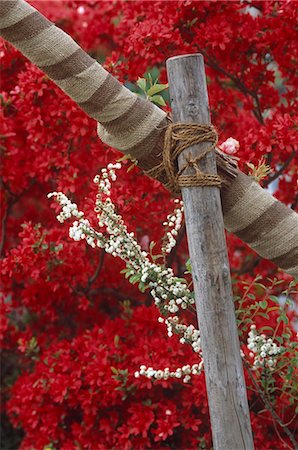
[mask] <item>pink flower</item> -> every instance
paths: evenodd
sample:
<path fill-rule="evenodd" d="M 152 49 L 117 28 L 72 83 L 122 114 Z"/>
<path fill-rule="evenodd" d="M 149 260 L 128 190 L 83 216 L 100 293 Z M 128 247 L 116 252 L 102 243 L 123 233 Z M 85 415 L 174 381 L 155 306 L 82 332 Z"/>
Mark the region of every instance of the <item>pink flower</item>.
<path fill-rule="evenodd" d="M 220 150 L 221 150 L 225 153 L 232 155 L 236 153 L 239 149 L 240 145 L 238 141 L 235 139 L 231 137 L 229 138 L 219 146 Z"/>

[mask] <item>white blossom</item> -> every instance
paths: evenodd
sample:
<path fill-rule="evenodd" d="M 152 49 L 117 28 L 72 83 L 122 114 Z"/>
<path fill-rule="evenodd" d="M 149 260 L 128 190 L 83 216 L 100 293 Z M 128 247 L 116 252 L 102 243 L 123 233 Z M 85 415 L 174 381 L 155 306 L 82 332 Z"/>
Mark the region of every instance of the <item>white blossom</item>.
<path fill-rule="evenodd" d="M 165 226 L 167 231 L 166 232 L 165 238 L 163 242 L 162 251 L 164 253 L 170 253 L 172 249 L 176 244 L 176 240 L 175 238 L 178 234 L 178 232 L 181 227 L 183 219 L 183 202 L 178 199 L 175 199 L 175 203 L 180 205 L 174 209 L 173 213 L 167 216 L 167 221 L 163 222 L 163 226 Z"/>
<path fill-rule="evenodd" d="M 171 370 L 167 367 L 163 369 L 154 369 L 151 367 L 146 367 L 145 365 L 141 365 L 139 371 L 136 371 L 134 375 L 137 379 L 138 377 L 143 376 L 150 379 L 157 380 L 166 380 L 170 378 L 174 378 L 179 379 L 183 378 L 183 382 L 186 383 L 190 381 L 193 375 L 199 375 L 203 369 L 203 360 L 201 360 L 199 364 L 187 365 Z"/>
<path fill-rule="evenodd" d="M 200 335 L 199 330 L 195 328 L 192 324 L 188 326 L 181 323 L 179 323 L 179 316 L 172 316 L 164 320 L 167 327 L 168 336 L 172 338 L 173 331 L 178 334 L 183 335 L 180 339 L 180 343 L 183 344 L 187 343 L 191 345 L 195 353 L 201 354 Z"/>
<path fill-rule="evenodd" d="M 283 348 L 278 346 L 271 338 L 267 338 L 264 334 L 259 335 L 255 325 L 252 325 L 248 334 L 247 345 L 248 349 L 251 350 L 250 355 L 254 360 L 253 363 L 254 368 L 265 367 L 274 368 L 276 364 L 276 356 L 283 352 Z"/>
<path fill-rule="evenodd" d="M 57 217 L 57 220 L 61 223 L 62 223 L 66 220 L 72 217 L 76 217 L 80 219 L 85 215 L 82 211 L 79 211 L 77 205 L 69 200 L 67 196 L 60 192 L 52 192 L 47 195 L 48 199 L 54 196 L 63 209 Z"/>

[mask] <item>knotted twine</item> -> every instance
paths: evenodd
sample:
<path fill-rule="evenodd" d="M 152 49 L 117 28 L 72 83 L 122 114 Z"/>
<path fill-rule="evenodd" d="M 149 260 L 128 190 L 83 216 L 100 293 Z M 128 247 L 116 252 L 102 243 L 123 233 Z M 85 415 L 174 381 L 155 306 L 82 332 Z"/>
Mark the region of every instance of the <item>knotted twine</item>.
<path fill-rule="evenodd" d="M 220 186 L 222 182 L 221 178 L 215 174 L 205 173 L 201 171 L 199 163 L 208 153 L 215 149 L 218 139 L 217 133 L 212 125 L 207 125 L 188 123 L 171 123 L 167 128 L 165 133 L 164 146 L 162 154 L 162 162 L 145 173 L 154 178 L 158 178 L 162 172 L 166 172 L 167 180 L 165 185 L 172 193 L 180 193 L 181 187 L 204 186 Z M 198 156 L 194 157 L 190 154 L 186 157 L 186 163 L 178 170 L 177 158 L 185 149 L 201 142 L 209 142 L 212 144 L 207 149 Z M 185 170 L 191 166 L 196 172 L 192 174 L 184 174 Z"/>

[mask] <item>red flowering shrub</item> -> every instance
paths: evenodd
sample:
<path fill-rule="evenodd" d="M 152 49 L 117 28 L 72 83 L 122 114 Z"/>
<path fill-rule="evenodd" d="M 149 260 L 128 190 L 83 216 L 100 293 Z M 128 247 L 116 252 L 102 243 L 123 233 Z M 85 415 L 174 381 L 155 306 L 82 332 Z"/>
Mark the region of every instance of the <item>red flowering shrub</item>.
<path fill-rule="evenodd" d="M 95 124 L 38 69 L 31 64 L 11 46 L 0 41 L 1 72 L 1 217 L 3 226 L 1 244 L 2 313 L 3 379 L 3 404 L 12 425 L 23 432 L 15 438 L 9 427 L 4 448 L 43 449 L 122 449 L 171 448 L 180 449 L 211 448 L 211 435 L 203 373 L 188 383 L 171 379 L 153 382 L 145 378 L 135 378 L 134 373 L 142 365 L 174 368 L 196 362 L 195 354 L 174 336 L 168 340 L 163 326 L 157 322 L 158 313 L 150 297 L 137 291 L 120 273 L 124 265 L 99 249 L 93 249 L 69 238 L 67 228 L 57 223 L 52 204 L 45 198 L 48 191 L 64 191 L 92 218 L 96 191 L 91 181 L 97 172 L 121 155 L 99 142 Z M 295 2 L 286 1 L 220 2 L 208 1 L 194 2 L 184 1 L 127 2 L 69 1 L 30 1 L 33 5 L 75 38 L 91 55 L 104 62 L 106 68 L 134 89 L 137 78 L 150 71 L 166 82 L 165 60 L 173 55 L 201 52 L 205 58 L 212 117 L 223 141 L 231 136 L 241 142 L 237 154 L 242 171 L 248 171 L 248 162 L 258 166 L 262 156 L 273 171 L 262 183 L 272 188 L 276 197 L 294 209 L 297 205 L 297 149 L 294 133 L 297 128 L 297 106 L 294 102 L 297 53 L 295 38 Z M 291 436 L 295 435 L 293 379 L 294 325 L 295 313 L 287 302 L 295 297 L 294 291 L 283 293 L 292 279 L 267 261 L 262 261 L 237 238 L 228 235 L 228 245 L 242 348 L 248 362 L 252 360 L 246 340 L 252 322 L 269 337 L 273 335 L 284 349 L 275 370 L 245 370 L 255 445 L 257 449 L 292 448 Z M 135 169 L 119 173 L 112 195 L 130 230 L 135 232 L 145 249 L 150 240 L 160 242 L 163 233 L 161 224 L 173 207 L 169 194 L 157 183 L 147 178 Z M 183 274 L 188 256 L 184 238 L 169 259 L 178 276 Z M 287 301 L 282 311 L 278 303 L 281 297 Z M 254 277 L 261 273 L 263 286 Z M 270 408 L 279 416 L 279 421 L 271 415 Z M 257 388 L 265 393 L 266 405 Z M 277 279 L 273 284 L 266 277 Z"/>
<path fill-rule="evenodd" d="M 196 359 L 190 349 L 182 350 L 177 338 L 171 341 L 171 345 L 159 346 L 164 335 L 161 326 L 157 321 L 158 313 L 155 307 L 142 306 L 131 310 L 128 306 L 122 318 L 106 321 L 101 328 L 97 326 L 78 335 L 73 339 L 53 342 L 48 348 L 41 350 L 37 341 L 30 351 L 36 360 L 34 371 L 24 373 L 14 385 L 11 400 L 8 405 L 8 410 L 15 426 L 21 424 L 26 434 L 21 448 L 42 448 L 52 442 L 58 448 L 74 448 L 74 443 L 78 442 L 84 448 L 128 448 L 163 448 L 164 441 L 173 442 L 184 448 L 194 446 L 198 441 L 198 432 L 209 440 L 206 396 L 203 377 L 193 386 L 184 387 L 180 384 L 169 381 L 162 381 L 155 387 L 150 380 L 134 378 L 133 373 L 143 363 L 165 366 L 183 365 L 186 360 L 190 363 Z M 194 402 L 190 401 L 192 395 L 196 397 Z"/>

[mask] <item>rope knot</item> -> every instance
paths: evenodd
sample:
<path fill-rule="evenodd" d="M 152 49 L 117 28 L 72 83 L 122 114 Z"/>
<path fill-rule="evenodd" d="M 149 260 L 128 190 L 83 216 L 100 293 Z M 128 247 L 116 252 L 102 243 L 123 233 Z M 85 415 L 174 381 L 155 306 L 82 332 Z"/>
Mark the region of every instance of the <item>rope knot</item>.
<path fill-rule="evenodd" d="M 218 141 L 218 136 L 215 128 L 211 125 L 207 125 L 187 123 L 172 123 L 168 125 L 165 133 L 164 144 L 162 155 L 162 161 L 156 166 L 146 172 L 148 176 L 158 179 L 164 172 L 167 180 L 165 184 L 166 188 L 176 194 L 181 191 L 181 187 L 204 186 L 221 186 L 222 182 L 221 178 L 215 174 L 203 173 L 199 165 L 200 160 L 206 156 L 210 152 L 215 149 Z M 183 167 L 178 171 L 177 157 L 187 148 L 202 142 L 210 142 L 211 146 L 199 155 L 195 157 L 189 154 Z M 192 174 L 184 174 L 185 170 L 190 167 L 195 172 Z"/>
<path fill-rule="evenodd" d="M 193 168 L 195 170 L 197 177 L 200 177 L 203 173 L 200 169 L 200 168 L 198 164 L 198 158 L 191 159 L 191 155 L 188 155 L 187 159 L 186 157 L 187 164 L 188 166 Z"/>
<path fill-rule="evenodd" d="M 221 180 L 219 176 L 214 174 L 206 174 L 200 170 L 199 161 L 215 148 L 218 141 L 217 133 L 212 125 L 192 124 L 180 123 L 170 124 L 166 130 L 165 137 L 162 166 L 166 173 L 168 181 L 167 186 L 172 192 L 180 192 L 181 187 L 202 186 L 221 186 Z M 185 165 L 179 170 L 177 170 L 177 158 L 186 148 L 199 143 L 207 141 L 211 143 L 210 147 L 198 156 L 194 158 L 190 154 L 186 160 Z M 194 169 L 195 174 L 183 174 L 188 167 Z"/>

